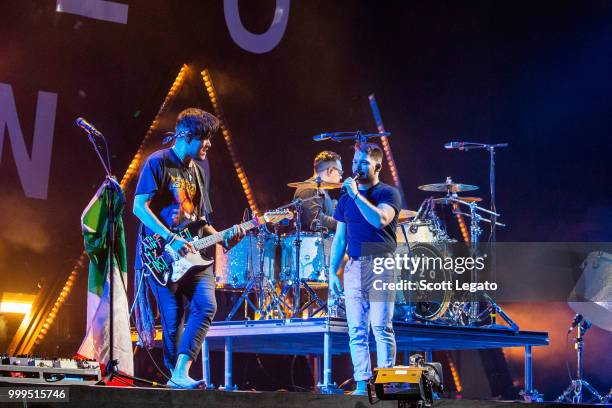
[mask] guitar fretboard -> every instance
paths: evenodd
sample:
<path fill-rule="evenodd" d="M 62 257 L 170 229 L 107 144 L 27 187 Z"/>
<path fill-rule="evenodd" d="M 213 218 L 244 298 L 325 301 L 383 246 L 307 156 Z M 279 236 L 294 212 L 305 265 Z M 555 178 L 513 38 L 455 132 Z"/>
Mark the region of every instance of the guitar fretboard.
<path fill-rule="evenodd" d="M 202 250 L 207 248 L 215 244 L 222 242 L 224 234 L 232 228 L 227 229 L 222 231 L 202 238 L 192 242 L 192 245 L 198 250 Z M 254 219 L 243 223 L 239 225 L 245 232 L 254 228 L 258 226 L 258 223 L 256 219 Z"/>

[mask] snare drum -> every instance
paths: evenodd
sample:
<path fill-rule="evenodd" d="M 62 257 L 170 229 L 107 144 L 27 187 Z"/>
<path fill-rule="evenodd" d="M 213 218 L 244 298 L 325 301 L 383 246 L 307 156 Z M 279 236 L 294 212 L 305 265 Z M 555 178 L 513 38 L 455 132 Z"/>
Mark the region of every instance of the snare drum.
<path fill-rule="evenodd" d="M 257 233 L 249 232 L 243 237 L 241 241 L 225 253 L 224 248 L 218 245 L 216 249 L 215 267 L 216 281 L 216 287 L 223 290 L 245 289 L 250 279 L 259 273 L 260 267 L 257 244 Z M 264 243 L 263 260 L 263 270 L 265 278 L 273 282 L 276 282 L 275 273 L 275 252 L 278 241 L 276 234 L 266 234 Z"/>
<path fill-rule="evenodd" d="M 326 234 L 322 239 L 318 233 L 308 232 L 302 232 L 300 235 L 301 238 L 299 267 L 301 280 L 313 283 L 321 283 L 326 284 L 328 280 L 328 268 L 331 246 L 333 239 L 333 234 Z M 282 281 L 289 281 L 295 278 L 294 272 L 296 267 L 295 256 L 296 249 L 294 243 L 296 238 L 296 234 L 288 234 L 281 237 L 281 249 L 282 253 L 280 279 Z"/>

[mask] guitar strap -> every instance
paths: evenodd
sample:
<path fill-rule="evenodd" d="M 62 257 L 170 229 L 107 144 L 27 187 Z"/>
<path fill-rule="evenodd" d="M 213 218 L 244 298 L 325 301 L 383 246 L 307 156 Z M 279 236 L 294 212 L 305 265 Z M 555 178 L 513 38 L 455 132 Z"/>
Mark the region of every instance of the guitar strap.
<path fill-rule="evenodd" d="M 203 172 L 202 166 L 194 162 L 195 167 L 196 180 L 200 194 L 201 203 L 198 207 L 198 218 L 203 216 L 208 224 L 211 224 L 210 215 L 211 210 L 211 206 L 210 201 L 208 195 L 208 187 L 207 183 L 204 179 L 202 172 Z"/>

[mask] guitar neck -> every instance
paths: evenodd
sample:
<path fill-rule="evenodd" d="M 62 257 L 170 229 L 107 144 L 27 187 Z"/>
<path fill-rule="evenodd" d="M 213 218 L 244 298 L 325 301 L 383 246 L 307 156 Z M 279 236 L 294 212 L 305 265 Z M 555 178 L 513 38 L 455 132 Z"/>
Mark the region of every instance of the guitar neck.
<path fill-rule="evenodd" d="M 210 235 L 192 242 L 192 245 L 198 250 L 202 250 L 214 245 L 223 241 L 223 235 L 232 228 L 227 229 Z M 253 219 L 243 223 L 239 225 L 243 231 L 247 231 L 252 229 L 258 226 L 257 220 Z"/>

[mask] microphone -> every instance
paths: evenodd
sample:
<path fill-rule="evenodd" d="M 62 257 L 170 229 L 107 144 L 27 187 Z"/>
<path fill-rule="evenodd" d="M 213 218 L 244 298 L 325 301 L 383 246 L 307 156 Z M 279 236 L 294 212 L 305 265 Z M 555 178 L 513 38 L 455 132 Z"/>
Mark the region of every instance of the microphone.
<path fill-rule="evenodd" d="M 356 181 L 361 175 L 362 174 L 358 171 L 357 171 L 350 177 Z M 345 193 L 348 193 L 347 189 L 344 187 L 342 187 L 342 191 Z"/>
<path fill-rule="evenodd" d="M 313 141 L 322 141 L 330 139 L 335 136 L 336 136 L 336 133 L 323 133 L 313 136 Z"/>
<path fill-rule="evenodd" d="M 574 330 L 581 322 L 583 320 L 583 316 L 580 314 L 576 314 L 569 329 L 568 330 L 568 334 Z"/>
<path fill-rule="evenodd" d="M 102 133 L 100 132 L 92 125 L 85 119 L 81 117 L 78 117 L 75 122 L 77 126 L 81 128 L 87 132 L 87 133 L 102 137 Z"/>
<path fill-rule="evenodd" d="M 444 143 L 444 148 L 447 149 L 457 149 L 461 150 L 464 148 L 465 142 L 461 142 L 453 141 L 445 144 Z"/>

